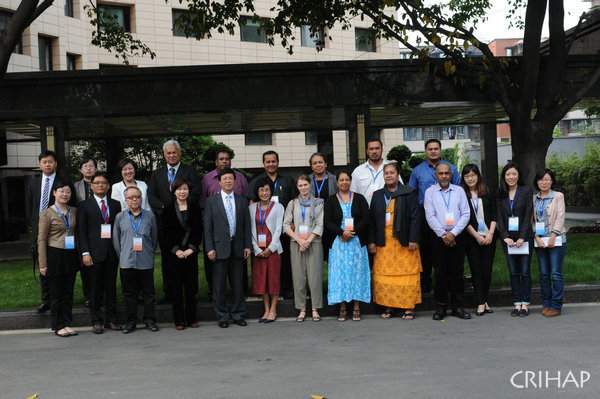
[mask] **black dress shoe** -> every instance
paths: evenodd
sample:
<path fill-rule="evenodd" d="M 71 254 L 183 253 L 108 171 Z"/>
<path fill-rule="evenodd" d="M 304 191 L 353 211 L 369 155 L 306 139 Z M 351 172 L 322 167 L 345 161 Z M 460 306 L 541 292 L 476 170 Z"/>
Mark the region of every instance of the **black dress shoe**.
<path fill-rule="evenodd" d="M 122 330 L 124 334 L 128 334 L 134 331 L 135 331 L 136 327 L 137 326 L 133 323 L 127 323 L 123 329 L 124 330 Z"/>
<path fill-rule="evenodd" d="M 485 313 L 485 311 L 483 312 L 476 311 L 476 316 L 483 316 Z"/>
<path fill-rule="evenodd" d="M 49 310 L 50 308 L 50 304 L 47 302 L 43 302 L 38 306 L 37 311 L 39 313 L 43 313 Z"/>
<path fill-rule="evenodd" d="M 486 309 L 485 308 L 484 313 L 488 313 L 491 314 L 495 312 L 490 308 L 491 309 Z"/>
<path fill-rule="evenodd" d="M 146 328 L 153 332 L 155 332 L 159 331 L 159 328 L 153 320 L 147 320 L 145 324 L 146 324 Z"/>
<path fill-rule="evenodd" d="M 85 307 L 89 309 L 91 304 L 90 300 L 87 300 L 86 298 L 85 303 Z"/>
<path fill-rule="evenodd" d="M 455 308 L 457 309 L 453 309 L 451 313 L 452 316 L 457 317 L 461 319 L 471 319 L 471 315 L 462 308 Z"/>
<path fill-rule="evenodd" d="M 435 320 L 439 321 L 444 320 L 447 314 L 445 309 L 437 309 L 434 314 L 433 316 L 433 320 Z"/>
<path fill-rule="evenodd" d="M 172 302 L 172 298 L 167 296 L 165 296 L 161 298 L 156 302 L 157 305 L 170 304 Z"/>
<path fill-rule="evenodd" d="M 234 320 L 234 323 L 238 325 L 239 326 L 247 326 L 247 322 L 243 319 L 237 319 L 239 320 Z"/>
<path fill-rule="evenodd" d="M 226 321 L 222 321 L 218 323 L 218 326 L 221 328 L 227 328 L 229 327 L 229 323 Z"/>

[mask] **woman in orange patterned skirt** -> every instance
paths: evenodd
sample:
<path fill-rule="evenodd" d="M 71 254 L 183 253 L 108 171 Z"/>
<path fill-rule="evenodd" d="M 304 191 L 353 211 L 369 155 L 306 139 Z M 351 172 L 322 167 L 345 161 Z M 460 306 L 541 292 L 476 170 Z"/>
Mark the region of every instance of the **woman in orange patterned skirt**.
<path fill-rule="evenodd" d="M 409 186 L 399 183 L 399 174 L 400 166 L 395 162 L 391 162 L 384 167 L 384 175 L 385 187 L 374 192 L 370 207 L 371 219 L 368 248 L 370 252 L 374 254 L 373 273 L 373 285 L 372 296 L 375 303 L 385 307 L 385 311 L 380 317 L 387 319 L 391 318 L 393 308 L 401 308 L 405 310 L 401 318 L 410 320 L 414 319 L 414 309 L 416 304 L 421 303 L 420 274 L 422 268 L 417 244 L 420 240 L 421 220 L 418 199 L 418 191 Z"/>

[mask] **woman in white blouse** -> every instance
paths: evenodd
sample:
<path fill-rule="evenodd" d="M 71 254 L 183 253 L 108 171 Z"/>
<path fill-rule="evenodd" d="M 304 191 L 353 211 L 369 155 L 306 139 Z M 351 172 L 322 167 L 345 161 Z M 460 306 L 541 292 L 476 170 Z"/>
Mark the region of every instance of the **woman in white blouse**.
<path fill-rule="evenodd" d="M 121 203 L 121 209 L 128 209 L 123 193 L 127 186 L 135 186 L 139 188 L 142 195 L 142 208 L 146 210 L 151 210 L 151 209 L 148 203 L 147 192 L 147 184 L 143 181 L 134 179 L 137 168 L 136 164 L 132 159 L 126 158 L 119 161 L 117 168 L 124 179 L 112 186 L 112 192 L 111 197 Z"/>

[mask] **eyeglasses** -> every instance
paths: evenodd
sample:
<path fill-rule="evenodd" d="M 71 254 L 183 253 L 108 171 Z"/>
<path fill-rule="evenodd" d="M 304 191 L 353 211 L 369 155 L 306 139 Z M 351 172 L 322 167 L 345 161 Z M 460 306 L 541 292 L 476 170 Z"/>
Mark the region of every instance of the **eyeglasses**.
<path fill-rule="evenodd" d="M 134 195 L 132 196 L 127 196 L 126 199 L 131 200 L 140 200 L 142 197 L 139 195 Z"/>
<path fill-rule="evenodd" d="M 91 182 L 91 184 L 100 185 L 106 185 L 110 184 L 106 181 L 93 181 L 95 182 Z"/>

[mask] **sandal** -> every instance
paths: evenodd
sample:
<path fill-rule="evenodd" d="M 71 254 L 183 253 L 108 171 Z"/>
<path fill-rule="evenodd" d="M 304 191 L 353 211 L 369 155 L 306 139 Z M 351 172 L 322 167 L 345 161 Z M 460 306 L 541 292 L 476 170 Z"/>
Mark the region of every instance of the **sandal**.
<path fill-rule="evenodd" d="M 312 312 L 312 320 L 313 322 L 317 322 L 321 321 L 321 318 L 316 309 L 313 309 Z"/>
<path fill-rule="evenodd" d="M 305 320 L 306 316 L 306 312 L 305 310 L 301 310 L 299 314 L 296 319 L 296 322 L 303 322 Z"/>
<path fill-rule="evenodd" d="M 342 322 L 346 321 L 347 317 L 347 311 L 345 310 L 341 310 L 338 316 L 337 321 Z"/>
<path fill-rule="evenodd" d="M 65 329 L 60 329 L 62 330 L 56 330 L 54 334 L 60 337 L 68 337 L 70 336 L 69 332 Z"/>
<path fill-rule="evenodd" d="M 353 313 L 352 320 L 355 321 L 361 321 L 362 319 L 362 317 L 359 310 L 354 310 Z"/>
<path fill-rule="evenodd" d="M 405 311 L 403 315 L 402 314 L 402 319 L 407 320 L 413 320 L 415 316 L 415 313 L 412 311 Z"/>
<path fill-rule="evenodd" d="M 392 318 L 392 314 L 391 309 L 386 309 L 381 315 L 380 317 L 383 319 L 390 319 Z"/>

